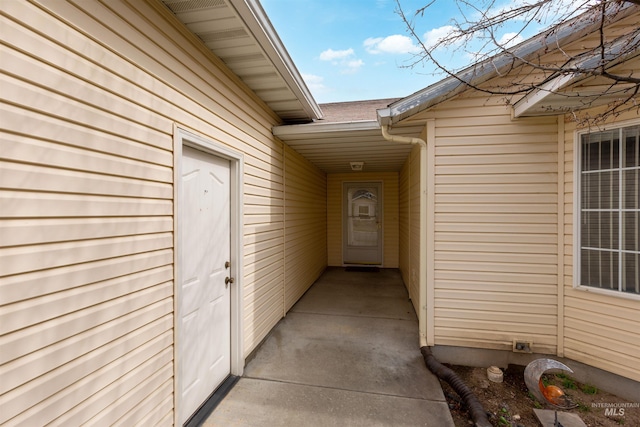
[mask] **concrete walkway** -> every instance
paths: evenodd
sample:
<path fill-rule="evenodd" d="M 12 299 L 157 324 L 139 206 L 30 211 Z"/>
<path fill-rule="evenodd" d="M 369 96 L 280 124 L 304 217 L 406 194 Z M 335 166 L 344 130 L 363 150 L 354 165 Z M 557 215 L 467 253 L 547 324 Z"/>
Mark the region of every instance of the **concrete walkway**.
<path fill-rule="evenodd" d="M 426 368 L 419 350 L 417 319 L 398 271 L 382 269 L 378 272 L 347 272 L 342 268 L 329 268 L 276 327 L 245 368 L 244 375 L 205 422 L 205 426 L 426 426 L 441 427 L 454 425 L 439 382 Z"/>

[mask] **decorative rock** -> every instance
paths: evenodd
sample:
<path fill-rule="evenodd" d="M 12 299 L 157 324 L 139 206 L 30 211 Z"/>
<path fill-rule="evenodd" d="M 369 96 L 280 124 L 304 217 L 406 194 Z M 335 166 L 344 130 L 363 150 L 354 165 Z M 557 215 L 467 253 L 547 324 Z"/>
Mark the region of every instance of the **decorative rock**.
<path fill-rule="evenodd" d="M 489 380 L 496 383 L 502 383 L 503 381 L 503 373 L 501 369 L 499 367 L 495 366 L 490 366 L 487 370 L 487 375 Z"/>

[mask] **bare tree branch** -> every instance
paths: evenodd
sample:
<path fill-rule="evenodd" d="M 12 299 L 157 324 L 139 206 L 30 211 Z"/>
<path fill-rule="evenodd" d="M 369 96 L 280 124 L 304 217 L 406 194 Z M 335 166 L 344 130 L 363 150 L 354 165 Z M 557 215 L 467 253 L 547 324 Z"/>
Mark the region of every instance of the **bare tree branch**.
<path fill-rule="evenodd" d="M 397 10 L 410 35 L 420 47 L 420 53 L 414 56 L 408 67 L 415 67 L 425 62 L 433 64 L 439 72 L 463 85 L 490 95 L 503 95 L 506 103 L 513 103 L 532 91 L 548 91 L 556 96 L 566 97 L 570 111 L 609 103 L 607 111 L 599 115 L 600 120 L 627 110 L 639 109 L 640 73 L 617 66 L 640 56 L 640 25 L 636 22 L 611 32 L 609 27 L 620 18 L 639 11 L 640 0 L 575 0 L 568 8 L 566 0 L 535 0 L 518 3 L 513 7 L 496 8 L 497 0 L 454 0 L 461 15 L 451 22 L 452 30 L 440 39 L 427 41 L 416 29 L 417 22 L 424 18 L 437 0 L 433 0 L 410 15 L 405 13 L 400 0 L 396 0 Z M 462 70 L 451 67 L 438 56 L 444 51 L 474 55 L 473 65 Z M 552 25 L 531 40 L 512 47 L 513 40 L 521 39 L 526 30 L 543 24 Z M 567 51 L 563 45 L 591 34 L 596 38 L 591 42 L 585 42 L 582 52 Z M 587 81 L 597 82 L 603 93 L 573 91 L 572 86 Z M 506 38 L 498 36 L 508 27 L 516 30 Z M 559 87 L 553 83 L 562 77 L 565 86 Z M 487 83 L 488 75 L 494 80 Z"/>

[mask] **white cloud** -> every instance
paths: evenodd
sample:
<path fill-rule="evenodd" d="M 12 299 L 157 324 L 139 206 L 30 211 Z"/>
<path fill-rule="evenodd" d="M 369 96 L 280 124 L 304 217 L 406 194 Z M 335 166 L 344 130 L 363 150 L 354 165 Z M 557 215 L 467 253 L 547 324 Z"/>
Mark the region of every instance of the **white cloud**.
<path fill-rule="evenodd" d="M 364 64 L 363 60 L 358 59 L 347 61 L 343 64 L 343 68 L 341 71 L 342 74 L 353 74 L 357 72 Z"/>
<path fill-rule="evenodd" d="M 416 53 L 420 51 L 419 47 L 415 45 L 410 37 L 402 35 L 392 35 L 387 37 L 367 38 L 363 43 L 365 49 L 372 54 L 383 54 L 381 53 L 397 54 Z"/>
<path fill-rule="evenodd" d="M 365 64 L 362 60 L 355 57 L 355 53 L 353 49 L 349 48 L 350 49 L 340 50 L 327 49 L 320 54 L 319 60 L 331 62 L 331 64 L 340 68 L 340 74 L 354 74 Z"/>
<path fill-rule="evenodd" d="M 324 84 L 324 77 L 316 75 L 310 74 L 301 73 L 304 80 L 309 89 L 313 93 L 320 93 L 325 91 L 326 87 Z"/>
<path fill-rule="evenodd" d="M 513 32 L 509 33 L 505 33 L 498 41 L 498 44 L 505 47 L 511 47 L 516 45 L 524 41 L 523 37 L 517 33 Z"/>
<path fill-rule="evenodd" d="M 328 49 L 324 51 L 320 54 L 320 59 L 324 61 L 333 61 L 346 58 L 350 56 L 354 55 L 354 50 L 350 48 L 345 50 L 338 50 Z"/>
<path fill-rule="evenodd" d="M 380 53 L 376 51 L 375 52 L 376 46 L 376 45 L 380 43 L 383 39 L 382 37 L 377 37 L 379 38 L 367 38 L 363 43 L 363 45 L 368 52 L 371 53 Z"/>
<path fill-rule="evenodd" d="M 424 44 L 427 48 L 431 48 L 436 45 L 449 34 L 455 30 L 454 26 L 448 25 L 432 29 L 426 32 L 423 37 Z"/>

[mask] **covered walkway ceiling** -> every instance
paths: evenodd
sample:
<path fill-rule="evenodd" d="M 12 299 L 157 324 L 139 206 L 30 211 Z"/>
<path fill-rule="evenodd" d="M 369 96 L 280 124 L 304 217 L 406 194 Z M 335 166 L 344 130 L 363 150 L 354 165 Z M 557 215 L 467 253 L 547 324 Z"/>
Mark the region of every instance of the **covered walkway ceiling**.
<path fill-rule="evenodd" d="M 351 172 L 350 162 L 364 162 L 364 172 L 379 172 L 400 171 L 412 148 L 411 145 L 394 143 L 387 141 L 382 137 L 380 127 L 377 121 L 362 122 L 284 126 L 274 128 L 274 134 L 326 173 L 340 173 Z M 419 136 L 423 127 L 395 128 L 392 133 L 409 136 Z"/>
<path fill-rule="evenodd" d="M 382 99 L 365 101 L 325 104 L 320 105 L 324 114 L 324 119 L 308 124 L 277 126 L 272 130 L 275 135 L 326 173 L 342 173 L 351 172 L 350 162 L 364 162 L 363 172 L 381 172 L 400 171 L 412 149 L 411 145 L 394 143 L 385 140 L 382 136 L 376 113 L 377 109 L 385 108 L 397 99 Z M 424 126 L 397 126 L 392 129 L 391 133 L 406 136 L 419 137 Z"/>
<path fill-rule="evenodd" d="M 385 108 L 396 99 L 318 105 L 309 91 L 262 8 L 257 0 L 161 0 L 172 13 L 219 58 L 280 117 L 284 125 L 273 128 L 275 135 L 327 173 L 351 172 L 350 162 L 364 162 L 364 172 L 400 171 L 412 148 L 410 145 L 396 144 L 383 139 L 376 115 L 376 108 Z M 408 136 L 420 136 L 421 127 L 397 127 L 391 132 Z"/>
<path fill-rule="evenodd" d="M 350 162 L 364 162 L 364 172 L 400 171 L 410 152 L 412 146 L 388 142 L 382 137 L 376 110 L 381 110 L 380 122 L 392 126 L 391 133 L 404 136 L 419 137 L 423 129 L 410 123 L 403 124 L 404 119 L 458 94 L 467 88 L 457 79 L 449 77 L 405 98 L 318 105 L 307 87 L 258 0 L 159 0 L 196 36 L 278 115 L 284 124 L 273 129 L 275 135 L 327 173 L 351 172 Z M 573 76 L 559 76 L 548 83 L 553 87 L 533 91 L 515 105 L 514 113 L 516 117 L 566 113 L 568 109 L 578 108 L 588 101 L 591 106 L 613 102 L 627 95 L 628 86 L 622 85 L 615 91 L 603 90 L 607 83 L 596 77 L 580 78 Z M 542 47 L 570 42 L 594 30 L 598 23 L 592 19 L 580 20 L 558 29 L 557 33 L 543 33 L 517 46 L 519 56 L 538 55 Z M 479 83 L 493 77 L 499 68 L 511 63 L 511 55 L 499 55 L 494 58 L 472 66 L 460 73 L 463 78 Z M 635 74 L 639 61 L 636 50 L 628 57 L 621 57 L 613 61 L 613 71 L 626 75 Z M 613 56 L 626 45 L 624 39 L 606 47 Z M 621 12 L 620 19 L 632 14 L 636 9 L 629 7 Z M 638 34 L 632 33 L 628 42 L 638 43 Z M 593 60 L 588 56 L 583 62 Z"/>

